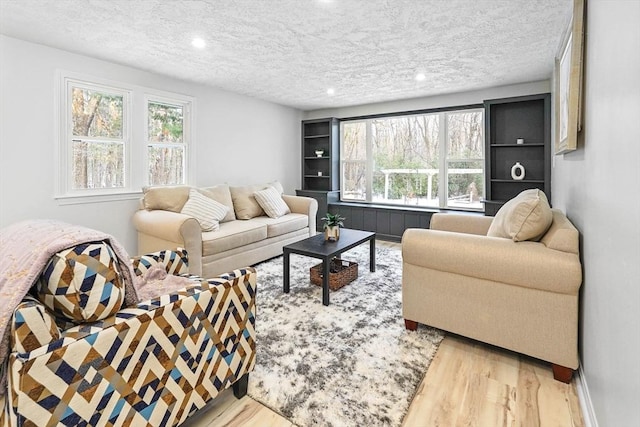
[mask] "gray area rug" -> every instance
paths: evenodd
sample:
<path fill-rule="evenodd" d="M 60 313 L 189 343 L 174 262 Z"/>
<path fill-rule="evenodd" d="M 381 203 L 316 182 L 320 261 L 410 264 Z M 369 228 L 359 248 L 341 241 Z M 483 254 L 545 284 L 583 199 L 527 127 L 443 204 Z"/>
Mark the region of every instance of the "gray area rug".
<path fill-rule="evenodd" d="M 376 273 L 369 272 L 369 246 L 364 244 L 344 254 L 341 258 L 359 263 L 358 278 L 350 284 L 330 294 L 330 306 L 322 306 L 321 288 L 310 283 L 308 270 L 320 260 L 291 254 L 291 289 L 289 295 L 282 292 L 282 256 L 257 265 L 258 278 L 256 327 L 257 331 L 257 366 L 250 376 L 248 395 L 300 426 L 400 426 L 417 389 L 444 335 L 441 331 L 421 326 L 414 332 L 406 331 L 402 317 L 401 280 L 401 250 L 382 247 L 376 249 Z"/>

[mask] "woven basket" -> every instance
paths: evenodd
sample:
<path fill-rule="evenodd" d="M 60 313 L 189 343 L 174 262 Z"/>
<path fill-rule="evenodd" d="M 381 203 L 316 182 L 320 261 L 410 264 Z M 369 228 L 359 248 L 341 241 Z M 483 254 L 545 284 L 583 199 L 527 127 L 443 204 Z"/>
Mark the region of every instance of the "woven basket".
<path fill-rule="evenodd" d="M 331 261 L 329 279 L 329 288 L 334 291 L 346 285 L 356 279 L 358 275 L 358 263 L 335 258 Z M 321 263 L 310 268 L 310 277 L 311 283 L 318 286 L 322 286 L 323 278 L 323 264 Z"/>

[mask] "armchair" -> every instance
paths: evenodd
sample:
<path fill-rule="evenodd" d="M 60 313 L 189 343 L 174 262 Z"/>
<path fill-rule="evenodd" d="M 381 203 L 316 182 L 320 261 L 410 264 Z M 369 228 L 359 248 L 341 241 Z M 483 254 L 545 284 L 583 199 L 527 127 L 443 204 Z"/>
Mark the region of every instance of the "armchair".
<path fill-rule="evenodd" d="M 28 296 L 15 308 L 11 321 L 11 352 L 8 358 L 8 381 L 3 409 L 0 413 L 0 426 L 41 425 L 135 425 L 168 426 L 179 425 L 223 390 L 232 386 L 237 398 L 246 394 L 249 374 L 255 366 L 255 309 L 256 271 L 251 268 L 241 269 L 206 280 L 187 274 L 187 255 L 183 250 L 153 253 L 133 260 L 133 271 L 139 276 L 154 266 L 163 266 L 167 273 L 188 277 L 193 283 L 180 290 L 118 310 L 114 315 L 94 322 L 76 324 L 55 319 L 40 301 Z"/>
<path fill-rule="evenodd" d="M 452 214 L 434 214 L 429 229 L 407 229 L 402 237 L 403 270 L 402 285 L 403 315 L 407 329 L 414 330 L 421 323 L 551 362 L 555 379 L 569 382 L 578 364 L 578 307 L 579 291 L 582 279 L 577 230 L 560 210 L 552 209 L 551 225 L 539 241 L 515 241 L 508 238 L 486 236 L 495 218 Z"/>

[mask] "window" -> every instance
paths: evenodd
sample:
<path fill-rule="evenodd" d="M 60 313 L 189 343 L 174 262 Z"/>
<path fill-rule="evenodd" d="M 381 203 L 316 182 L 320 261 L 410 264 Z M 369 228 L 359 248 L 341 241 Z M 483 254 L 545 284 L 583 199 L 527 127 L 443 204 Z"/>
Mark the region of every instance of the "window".
<path fill-rule="evenodd" d="M 341 198 L 345 201 L 358 201 L 374 203 L 474 210 L 482 210 L 484 205 L 480 202 L 484 194 L 484 160 L 483 109 L 468 109 L 464 110 L 378 118 L 341 122 Z"/>
<path fill-rule="evenodd" d="M 129 94 L 125 91 L 112 88 L 96 86 L 74 81 L 68 81 L 69 106 L 68 113 L 70 117 L 66 142 L 70 173 L 68 186 L 70 191 L 94 189 L 120 189 L 126 186 L 125 162 L 130 138 L 127 120 L 129 105 Z"/>
<path fill-rule="evenodd" d="M 144 185 L 166 185 L 187 184 L 193 180 L 195 169 L 190 162 L 194 158 L 191 143 L 191 125 L 193 98 L 181 95 L 111 82 L 99 81 L 70 73 L 61 73 L 61 83 L 60 114 L 61 126 L 59 152 L 57 198 L 68 200 L 62 203 L 81 203 L 86 201 L 109 200 L 139 197 L 139 192 Z"/>
<path fill-rule="evenodd" d="M 185 154 L 186 150 L 184 136 L 184 112 L 186 105 L 152 101 L 147 101 L 147 145 L 148 185 L 169 185 L 185 183 Z"/>

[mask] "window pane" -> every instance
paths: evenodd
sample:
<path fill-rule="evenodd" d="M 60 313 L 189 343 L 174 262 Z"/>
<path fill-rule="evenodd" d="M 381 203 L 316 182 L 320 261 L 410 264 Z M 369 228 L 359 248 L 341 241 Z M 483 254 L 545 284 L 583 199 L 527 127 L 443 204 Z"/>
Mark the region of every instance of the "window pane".
<path fill-rule="evenodd" d="M 182 106 L 171 105 L 148 102 L 148 123 L 149 141 L 155 143 L 161 142 L 170 143 L 183 143 L 183 110 Z"/>
<path fill-rule="evenodd" d="M 344 160 L 366 160 L 366 122 L 357 122 L 355 123 L 344 123 L 342 128 L 343 132 L 342 142 L 342 155 Z"/>
<path fill-rule="evenodd" d="M 382 203 L 405 204 L 427 206 L 438 206 L 437 176 L 439 169 L 439 118 L 437 114 L 424 115 L 372 120 L 372 144 L 374 167 L 373 195 L 372 201 Z"/>
<path fill-rule="evenodd" d="M 342 180 L 342 190 L 341 195 L 343 200 L 366 200 L 366 166 L 365 162 L 358 162 L 344 161 L 342 164 L 343 169 Z"/>
<path fill-rule="evenodd" d="M 170 147 L 152 146 L 148 148 L 149 174 L 149 185 L 159 185 L 184 184 L 184 147 Z"/>
<path fill-rule="evenodd" d="M 115 142 L 95 143 L 83 141 L 73 141 L 72 169 L 73 175 L 73 189 L 94 189 L 117 188 L 124 187 L 124 144 Z"/>
<path fill-rule="evenodd" d="M 447 114 L 447 151 L 449 159 L 479 159 L 483 158 L 484 145 L 483 130 L 483 115 L 481 111 L 475 111 L 473 112 L 459 112 Z"/>
<path fill-rule="evenodd" d="M 471 209 L 482 209 L 483 205 L 480 201 L 484 194 L 484 186 L 483 161 L 454 161 L 448 163 L 448 167 L 447 171 L 448 177 L 448 194 L 447 207 L 453 207 Z"/>
<path fill-rule="evenodd" d="M 386 203 L 401 204 L 421 206 L 439 206 L 438 199 L 438 169 L 402 169 L 394 170 L 384 169 L 375 173 L 373 179 L 373 196 L 372 201 L 379 203 Z"/>
<path fill-rule="evenodd" d="M 74 136 L 102 137 L 117 139 L 122 139 L 123 135 L 123 96 L 112 94 L 102 91 L 91 90 L 84 88 L 72 87 L 72 130 Z"/>

